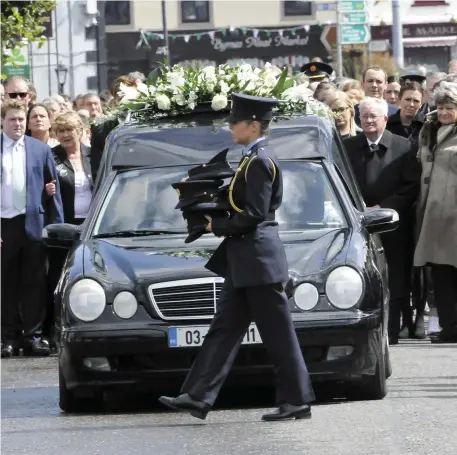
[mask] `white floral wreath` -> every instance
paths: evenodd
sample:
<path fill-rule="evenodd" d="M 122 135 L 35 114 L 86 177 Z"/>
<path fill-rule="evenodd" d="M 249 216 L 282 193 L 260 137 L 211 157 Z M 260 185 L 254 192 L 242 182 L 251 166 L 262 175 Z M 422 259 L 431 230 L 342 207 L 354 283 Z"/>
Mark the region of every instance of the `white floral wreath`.
<path fill-rule="evenodd" d="M 278 112 L 291 114 L 296 113 L 311 112 L 318 115 L 331 116 L 330 112 L 326 106 L 312 99 L 313 92 L 308 88 L 308 81 L 300 81 L 300 77 L 288 77 L 287 67 L 283 70 L 266 62 L 264 69 L 254 68 L 248 64 L 237 65 L 232 67 L 227 64 L 216 66 L 209 66 L 202 68 L 184 68 L 176 64 L 171 70 L 164 68 L 155 69 L 149 76 L 146 82 L 135 87 L 129 87 L 121 83 L 119 92 L 120 102 L 117 109 L 107 115 L 111 118 L 125 111 L 136 112 L 152 117 L 190 112 L 203 105 L 210 106 L 215 111 L 229 110 L 229 101 L 231 93 L 242 93 L 255 96 L 272 97 L 282 101 L 278 106 Z"/>

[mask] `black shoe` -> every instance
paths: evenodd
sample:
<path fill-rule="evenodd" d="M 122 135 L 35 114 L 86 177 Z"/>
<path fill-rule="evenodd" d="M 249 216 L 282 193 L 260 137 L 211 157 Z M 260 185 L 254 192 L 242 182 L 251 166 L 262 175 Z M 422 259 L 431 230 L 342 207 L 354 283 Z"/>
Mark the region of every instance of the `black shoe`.
<path fill-rule="evenodd" d="M 211 406 L 204 402 L 195 400 L 191 398 L 188 394 L 182 394 L 175 398 L 171 397 L 162 396 L 159 398 L 159 402 L 171 409 L 177 411 L 184 412 L 188 412 L 194 417 L 195 417 L 205 421 L 207 414 L 210 410 Z"/>
<path fill-rule="evenodd" d="M 452 333 L 442 331 L 437 334 L 430 334 L 430 337 L 431 343 L 437 344 L 450 343 L 457 343 L 457 335 L 456 333 Z"/>
<path fill-rule="evenodd" d="M 428 337 L 427 336 L 424 323 L 424 319 L 423 317 L 419 317 L 416 321 L 415 323 L 414 336 L 415 339 L 425 339 Z"/>
<path fill-rule="evenodd" d="M 412 333 L 411 327 L 407 326 L 403 326 L 399 333 L 398 334 L 398 338 L 401 339 L 405 339 L 412 338 L 411 335 L 411 331 Z"/>
<path fill-rule="evenodd" d="M 48 341 L 44 339 L 35 339 L 31 340 L 24 341 L 23 350 L 23 356 L 49 356 L 50 352 L 50 347 Z"/>
<path fill-rule="evenodd" d="M 399 340 L 397 336 L 389 336 L 389 345 L 397 345 L 399 344 Z"/>
<path fill-rule="evenodd" d="M 280 421 L 290 419 L 306 419 L 311 418 L 311 407 L 307 404 L 299 406 L 292 405 L 288 404 L 283 404 L 277 409 L 271 413 L 265 414 L 261 417 L 263 421 Z"/>
<path fill-rule="evenodd" d="M 1 346 L 1 358 L 10 358 L 14 356 L 18 356 L 19 354 L 19 349 L 13 346 L 12 344 L 8 343 L 3 343 L 2 341 Z"/>

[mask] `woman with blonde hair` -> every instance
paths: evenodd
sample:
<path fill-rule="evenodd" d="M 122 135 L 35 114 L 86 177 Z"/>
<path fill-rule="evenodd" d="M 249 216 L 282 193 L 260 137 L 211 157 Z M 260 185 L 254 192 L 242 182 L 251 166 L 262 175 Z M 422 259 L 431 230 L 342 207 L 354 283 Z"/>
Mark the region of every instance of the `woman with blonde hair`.
<path fill-rule="evenodd" d="M 339 90 L 334 90 L 328 97 L 325 102 L 332 111 L 335 117 L 337 127 L 343 140 L 356 135 L 358 127 L 356 126 L 354 118 L 355 113 L 353 104 L 347 95 L 347 94 Z"/>
<path fill-rule="evenodd" d="M 56 166 L 60 189 L 65 223 L 80 225 L 85 219 L 91 205 L 93 184 L 91 173 L 90 154 L 90 147 L 83 144 L 82 139 L 84 125 L 80 117 L 75 111 L 62 114 L 56 118 L 53 124 L 53 130 L 60 144 L 52 149 Z M 56 342 L 54 338 L 54 320 L 60 316 L 54 310 L 52 295 L 57 285 L 67 253 L 64 249 L 53 248 L 48 250 L 49 269 L 48 274 L 48 315 L 45 324 L 46 331 L 51 340 L 51 345 L 55 346 Z M 56 183 L 48 183 L 45 188 L 49 197 L 56 194 Z"/>

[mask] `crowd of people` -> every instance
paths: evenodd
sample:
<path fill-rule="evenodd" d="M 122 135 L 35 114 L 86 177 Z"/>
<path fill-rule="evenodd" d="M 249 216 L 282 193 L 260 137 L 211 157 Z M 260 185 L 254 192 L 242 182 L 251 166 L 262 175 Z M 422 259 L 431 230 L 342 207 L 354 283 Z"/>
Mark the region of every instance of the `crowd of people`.
<path fill-rule="evenodd" d="M 401 77 L 390 76 L 380 67 L 368 67 L 360 80 L 332 77 L 333 69 L 322 62 L 313 61 L 302 68 L 303 80 L 309 84 L 310 95 L 329 106 L 335 117 L 336 126 L 345 145 L 362 195 L 368 208 L 383 207 L 395 209 L 400 217 L 400 229 L 381 235 L 389 269 L 390 309 L 388 330 L 390 343 L 395 344 L 402 338 L 430 338 L 435 342 L 457 342 L 457 61 L 450 62 L 448 73 L 408 74 Z M 119 122 L 116 118 L 97 124 L 96 120 L 120 102 L 120 86 L 135 87 L 144 82 L 145 76 L 139 72 L 117 77 L 109 91 L 79 95 L 73 100 L 60 94 L 37 101 L 37 94 L 30 80 L 14 76 L 0 86 L 2 127 L 1 144 L 2 155 L 1 248 L 2 336 L 1 357 L 17 356 L 21 347 L 29 355 L 48 355 L 56 346 L 54 325 L 57 315 L 53 303 L 53 292 L 57 285 L 65 259 L 65 251 L 45 251 L 42 241 L 42 227 L 50 223 L 82 224 L 87 215 L 106 138 Z M 424 322 L 427 303 L 429 308 L 428 334 Z"/>
<path fill-rule="evenodd" d="M 336 123 L 350 160 L 363 198 L 368 208 L 379 207 L 395 209 L 399 213 L 400 227 L 395 231 L 381 235 L 389 272 L 390 308 L 388 332 L 390 344 L 397 344 L 401 338 L 431 338 L 432 342 L 457 342 L 457 61 L 450 61 L 448 73 L 408 74 L 401 77 L 390 76 L 380 67 L 368 67 L 363 73 L 360 81 L 344 78 L 329 79 L 333 68 L 320 62 L 313 62 L 302 68 L 313 83 L 314 97 L 328 105 L 335 115 Z M 423 322 L 427 303 L 429 308 L 428 330 Z"/>
<path fill-rule="evenodd" d="M 57 285 L 66 256 L 66 251 L 57 249 L 46 251 L 42 241 L 42 227 L 51 223 L 82 224 L 87 215 L 92 198 L 93 187 L 106 136 L 116 125 L 96 121 L 107 111 L 116 107 L 120 100 L 120 83 L 134 88 L 146 78 L 140 73 L 133 73 L 116 79 L 109 91 L 98 94 L 90 93 L 78 96 L 73 100 L 61 95 L 46 98 L 38 102 L 36 90 L 30 81 L 22 77 L 12 77 L 0 86 L 2 130 L 1 139 L 1 183 L 2 187 L 1 214 L 1 330 L 1 356 L 6 357 L 18 355 L 21 348 L 26 355 L 46 356 L 56 348 L 55 331 L 55 322 L 58 315 L 53 306 L 53 292 Z"/>

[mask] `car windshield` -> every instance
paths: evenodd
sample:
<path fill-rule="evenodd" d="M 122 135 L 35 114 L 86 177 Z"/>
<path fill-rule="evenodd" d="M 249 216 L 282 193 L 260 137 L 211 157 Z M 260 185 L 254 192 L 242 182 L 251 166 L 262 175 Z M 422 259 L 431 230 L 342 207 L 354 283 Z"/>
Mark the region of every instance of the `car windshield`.
<path fill-rule="evenodd" d="M 93 235 L 99 236 L 108 235 L 134 235 L 135 231 L 140 235 L 186 232 L 186 225 L 180 210 L 175 209 L 178 199 L 178 194 L 170 185 L 187 176 L 188 167 L 181 166 L 172 168 L 148 168 L 118 172 L 100 210 L 94 228 Z M 280 231 L 297 231 L 309 229 L 322 229 L 347 227 L 347 222 L 344 213 L 324 168 L 319 162 L 301 161 L 283 161 L 281 165 L 284 183 L 283 202 L 276 215 Z"/>

